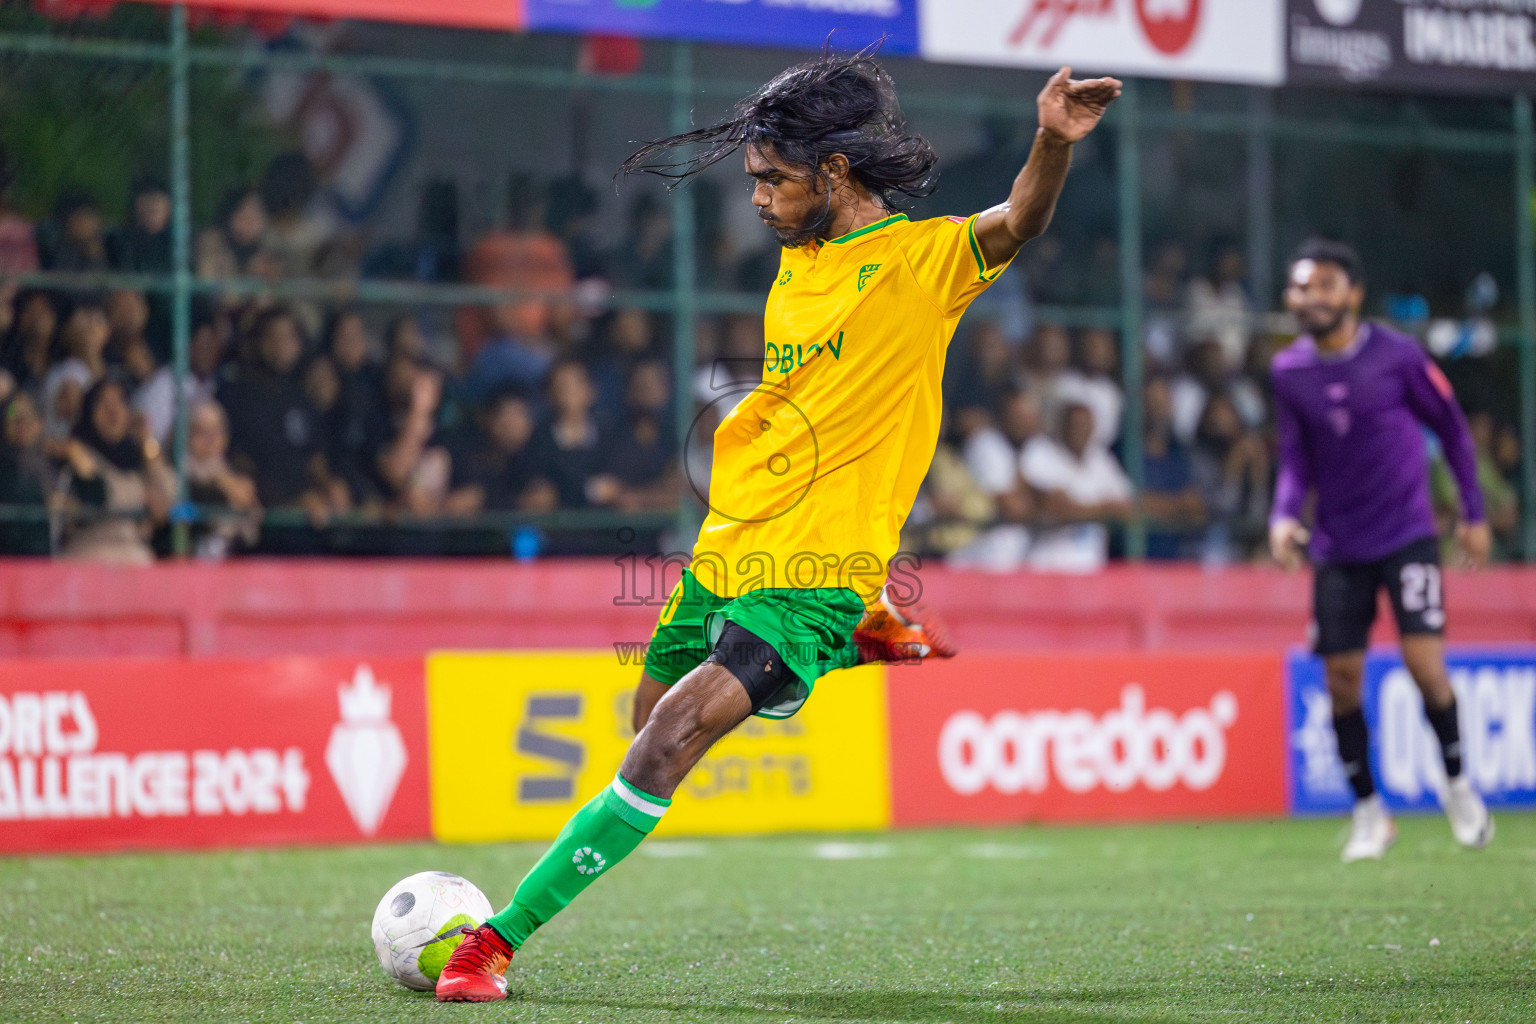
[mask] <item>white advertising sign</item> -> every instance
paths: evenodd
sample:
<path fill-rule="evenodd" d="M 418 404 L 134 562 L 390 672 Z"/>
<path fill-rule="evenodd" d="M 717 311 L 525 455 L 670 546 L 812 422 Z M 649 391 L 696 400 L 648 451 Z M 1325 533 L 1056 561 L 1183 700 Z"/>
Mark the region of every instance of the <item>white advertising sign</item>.
<path fill-rule="evenodd" d="M 937 61 L 1053 69 L 1067 63 L 1082 72 L 1279 85 L 1284 77 L 1282 6 L 1280 0 L 926 0 L 920 6 L 921 52 L 924 58 Z"/>

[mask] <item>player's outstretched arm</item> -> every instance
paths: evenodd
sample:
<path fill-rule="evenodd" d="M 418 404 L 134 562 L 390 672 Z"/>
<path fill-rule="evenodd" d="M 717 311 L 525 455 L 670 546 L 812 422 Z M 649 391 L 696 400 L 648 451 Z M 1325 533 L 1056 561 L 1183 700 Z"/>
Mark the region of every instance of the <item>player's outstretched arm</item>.
<path fill-rule="evenodd" d="M 1486 564 L 1491 553 L 1492 537 L 1477 476 L 1477 455 L 1469 427 L 1449 381 L 1427 355 L 1414 349 L 1414 358 L 1407 361 L 1405 394 L 1416 415 L 1436 433 L 1460 493 L 1462 512 L 1456 531 L 1461 568 L 1474 569 Z"/>
<path fill-rule="evenodd" d="M 1121 94 L 1122 82 L 1113 78 L 1071 80 L 1069 67 L 1062 67 L 1047 83 L 1037 98 L 1039 125 L 1028 160 L 1014 182 L 1008 201 L 983 213 L 976 221 L 975 234 L 989 268 L 999 266 L 1014 256 L 1025 242 L 1042 234 L 1050 222 L 1070 166 L 1072 146 L 1095 128 L 1111 102 Z"/>

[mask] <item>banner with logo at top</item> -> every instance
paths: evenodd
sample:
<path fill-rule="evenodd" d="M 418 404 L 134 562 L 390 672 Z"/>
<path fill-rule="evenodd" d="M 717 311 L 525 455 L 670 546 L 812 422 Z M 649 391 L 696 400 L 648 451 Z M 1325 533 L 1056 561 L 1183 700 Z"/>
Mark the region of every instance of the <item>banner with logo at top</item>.
<path fill-rule="evenodd" d="M 430 656 L 427 671 L 431 731 L 433 833 L 445 842 L 552 839 L 573 813 L 610 783 L 632 739 L 631 707 L 639 666 L 611 652 L 528 652 L 508 653 L 441 653 Z M 657 830 L 658 836 L 879 828 L 889 825 L 884 669 L 870 666 L 832 673 L 820 681 L 804 709 L 792 718 L 776 721 L 752 718 L 712 748 L 685 780 Z"/>
<path fill-rule="evenodd" d="M 1536 0 L 1288 0 L 1286 27 L 1289 83 L 1294 84 L 1373 86 L 1418 91 L 1451 91 L 1511 94 L 1532 89 L 1536 68 Z"/>
<path fill-rule="evenodd" d="M 525 0 L 529 28 L 548 31 L 615 34 L 815 49 L 823 48 L 830 36 L 838 49 L 859 49 L 885 37 L 884 52 L 909 53 L 918 49 L 916 0 Z"/>
<path fill-rule="evenodd" d="M 0 853 L 334 842 L 428 835 L 427 768 L 421 659 L 288 658 L 245 661 L 221 659 L 142 659 L 12 662 L 0 667 Z"/>
<path fill-rule="evenodd" d="M 219 0 L 206 6 L 221 11 L 238 11 L 264 15 L 359 19 L 418 24 L 444 25 L 485 30 L 514 30 L 524 27 L 524 0 Z M 152 0 L 159 3 L 168 4 L 175 0 Z"/>
<path fill-rule="evenodd" d="M 890 671 L 893 819 L 897 825 L 1083 820 L 1125 820 L 1277 814 L 1285 812 L 1280 659 L 1271 656 L 1123 655 L 1044 656 L 968 654 L 958 660 Z"/>
<path fill-rule="evenodd" d="M 1448 670 L 1458 701 L 1464 771 L 1491 806 L 1536 807 L 1536 648 L 1484 651 L 1453 648 L 1447 652 Z M 1370 735 L 1371 762 L 1377 786 L 1388 806 L 1398 810 L 1438 810 L 1445 779 L 1441 746 L 1424 716 L 1422 695 L 1395 653 L 1373 652 L 1367 657 L 1363 704 Z M 1338 759 L 1331 704 L 1320 659 L 1296 652 L 1287 661 L 1290 807 L 1298 814 L 1330 814 L 1348 810 L 1354 800 Z"/>
<path fill-rule="evenodd" d="M 1066 63 L 1087 72 L 1277 85 L 1283 80 L 1284 60 L 1281 38 L 1282 0 L 925 0 L 920 10 L 922 56 L 928 60 L 1054 69 Z"/>

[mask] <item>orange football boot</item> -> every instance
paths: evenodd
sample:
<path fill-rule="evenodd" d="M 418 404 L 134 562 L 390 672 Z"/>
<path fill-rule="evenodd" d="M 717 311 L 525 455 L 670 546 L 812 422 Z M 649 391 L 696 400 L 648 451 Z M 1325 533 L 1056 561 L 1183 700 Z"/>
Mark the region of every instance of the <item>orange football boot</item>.
<path fill-rule="evenodd" d="M 435 991 L 437 1001 L 487 1002 L 506 999 L 507 983 L 504 974 L 515 952 L 496 930 L 487 924 L 477 928 L 463 927 L 465 937 L 451 954 L 438 979 Z"/>
<path fill-rule="evenodd" d="M 887 590 L 882 590 L 880 608 L 867 611 L 854 633 L 860 663 L 882 662 L 915 663 L 930 657 L 951 658 L 957 653 L 947 624 L 940 615 L 917 602 L 902 606 L 893 602 Z"/>

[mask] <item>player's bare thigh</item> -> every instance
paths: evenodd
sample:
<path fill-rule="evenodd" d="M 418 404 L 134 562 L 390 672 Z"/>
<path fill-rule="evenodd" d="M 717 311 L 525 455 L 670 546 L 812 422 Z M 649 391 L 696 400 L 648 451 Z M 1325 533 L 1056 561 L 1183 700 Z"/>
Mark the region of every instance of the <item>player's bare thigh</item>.
<path fill-rule="evenodd" d="M 752 714 L 752 702 L 743 685 L 730 670 L 714 662 L 705 662 L 684 676 L 656 701 L 625 757 L 620 770 L 624 778 L 645 792 L 664 799 L 669 798 L 688 772 L 714 743 Z"/>
<path fill-rule="evenodd" d="M 645 726 L 655 705 L 670 688 L 642 671 L 639 684 L 636 690 L 632 706 L 632 726 L 634 733 L 638 734 Z"/>

